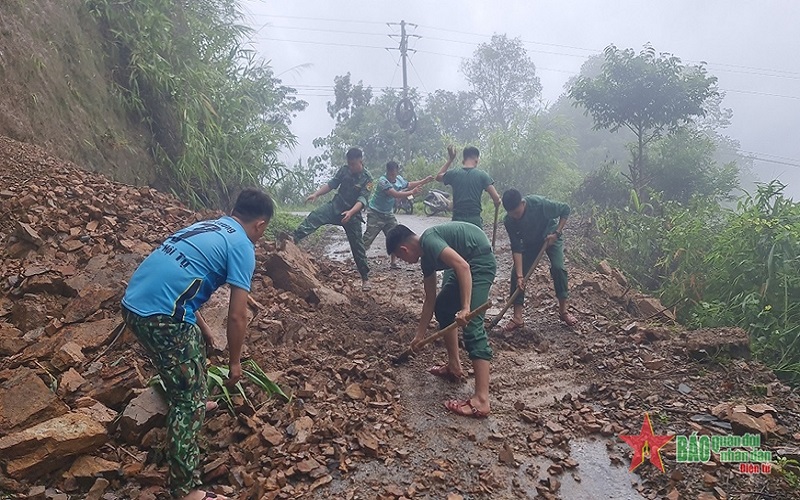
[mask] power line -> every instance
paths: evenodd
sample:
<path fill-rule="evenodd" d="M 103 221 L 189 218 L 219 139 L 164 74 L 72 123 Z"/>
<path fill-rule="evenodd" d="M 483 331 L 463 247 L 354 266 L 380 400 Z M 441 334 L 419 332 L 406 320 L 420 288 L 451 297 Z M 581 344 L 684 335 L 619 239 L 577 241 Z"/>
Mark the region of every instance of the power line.
<path fill-rule="evenodd" d="M 800 72 L 778 69 L 764 68 L 742 65 L 685 59 L 686 62 L 717 67 L 735 68 L 733 69 L 717 69 L 719 71 L 742 74 L 748 74 L 775 78 L 800 79 Z M 342 23 L 352 23 L 374 25 L 383 25 L 383 22 L 348 19 L 333 19 L 297 16 L 289 16 L 253 14 L 250 15 L 265 18 L 291 19 Z M 528 44 L 582 51 L 594 54 L 601 54 L 603 50 L 568 45 L 520 39 L 524 43 Z M 469 32 L 425 25 L 420 25 L 421 28 L 437 31 L 484 38 L 491 38 L 491 34 Z M 347 30 L 334 30 L 318 28 L 310 28 L 277 26 L 277 28 L 327 32 L 332 32 L 378 36 L 384 36 L 378 33 L 358 32 Z M 581 58 L 585 59 L 589 56 L 559 52 L 535 50 L 530 50 L 532 52 Z M 428 36 L 426 38 L 433 40 L 473 45 L 479 45 L 479 43 Z"/>
<path fill-rule="evenodd" d="M 250 13 L 249 16 L 267 18 L 295 19 L 300 20 L 322 21 L 327 22 L 352 23 L 363 24 L 385 25 L 387 23 L 380 21 L 359 20 L 353 19 L 340 19 L 322 18 L 298 16 L 277 15 L 267 14 Z"/>

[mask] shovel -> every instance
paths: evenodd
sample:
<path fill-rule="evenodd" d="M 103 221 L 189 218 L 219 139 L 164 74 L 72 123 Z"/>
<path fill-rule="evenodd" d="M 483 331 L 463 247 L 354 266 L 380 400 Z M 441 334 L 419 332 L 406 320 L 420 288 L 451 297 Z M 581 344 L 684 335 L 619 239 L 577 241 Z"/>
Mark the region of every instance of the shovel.
<path fill-rule="evenodd" d="M 491 245 L 493 253 L 495 249 L 496 234 L 497 232 L 499 213 L 499 205 L 495 206 L 494 220 Z"/>
<path fill-rule="evenodd" d="M 409 348 L 392 360 L 393 364 L 398 365 L 407 361 L 411 355 L 420 349 L 441 338 L 448 333 L 457 329 L 458 325 L 455 321 L 453 323 L 429 336 L 416 345 L 414 349 Z M 488 309 L 491 305 L 491 301 L 488 301 L 471 312 L 466 316 L 468 322 Z"/>
<path fill-rule="evenodd" d="M 492 319 L 489 325 L 490 329 L 495 327 L 500 321 L 509 308 L 510 308 L 516 299 L 522 292 L 522 288 L 517 287 L 516 291 L 512 294 L 498 315 Z M 547 246 L 546 242 L 544 242 L 539 252 L 530 268 L 523 279 L 524 283 L 527 283 L 543 256 L 546 250 Z"/>

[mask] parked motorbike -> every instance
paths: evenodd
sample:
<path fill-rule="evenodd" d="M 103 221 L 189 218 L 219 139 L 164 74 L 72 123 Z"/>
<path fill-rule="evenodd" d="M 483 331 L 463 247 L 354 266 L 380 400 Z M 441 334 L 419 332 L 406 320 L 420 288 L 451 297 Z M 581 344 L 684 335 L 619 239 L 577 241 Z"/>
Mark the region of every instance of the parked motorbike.
<path fill-rule="evenodd" d="M 423 201 L 423 208 L 426 215 L 431 216 L 441 213 L 447 213 L 451 208 L 450 194 L 446 192 L 434 189 L 431 189 L 428 193 Z"/>
<path fill-rule="evenodd" d="M 402 211 L 409 215 L 413 214 L 413 209 L 414 195 L 409 195 L 404 198 L 395 198 L 394 205 L 394 214 L 398 213 Z"/>

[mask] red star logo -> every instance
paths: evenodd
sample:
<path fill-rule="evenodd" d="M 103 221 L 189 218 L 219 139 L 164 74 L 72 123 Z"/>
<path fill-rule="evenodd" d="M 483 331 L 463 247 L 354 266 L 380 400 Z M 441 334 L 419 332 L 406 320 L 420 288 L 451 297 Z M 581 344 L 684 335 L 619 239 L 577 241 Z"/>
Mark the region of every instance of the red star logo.
<path fill-rule="evenodd" d="M 659 450 L 668 443 L 674 436 L 672 435 L 654 435 L 649 414 L 645 413 L 640 435 L 622 435 L 618 436 L 627 443 L 634 450 L 634 454 L 629 471 L 633 471 L 644 462 L 645 458 L 649 458 L 650 462 L 663 472 L 665 471 Z"/>

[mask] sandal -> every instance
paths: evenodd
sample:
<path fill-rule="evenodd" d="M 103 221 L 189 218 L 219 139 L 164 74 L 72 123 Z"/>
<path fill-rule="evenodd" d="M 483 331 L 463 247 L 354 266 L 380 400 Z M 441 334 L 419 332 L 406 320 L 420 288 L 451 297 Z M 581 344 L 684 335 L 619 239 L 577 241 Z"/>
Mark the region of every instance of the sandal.
<path fill-rule="evenodd" d="M 445 407 L 450 411 L 458 415 L 479 419 L 483 419 L 489 416 L 490 412 L 481 411 L 472 404 L 471 399 L 466 399 L 464 400 L 450 400 L 444 403 Z"/>
<path fill-rule="evenodd" d="M 436 376 L 444 379 L 450 382 L 459 383 L 465 382 L 465 378 L 463 375 L 459 376 L 453 373 L 449 368 L 447 364 L 442 365 L 429 368 L 428 372 Z"/>
<path fill-rule="evenodd" d="M 575 316 L 568 312 L 559 315 L 561 320 L 569 327 L 571 327 L 577 325 L 579 321 L 578 320 Z"/>
<path fill-rule="evenodd" d="M 510 333 L 520 329 L 524 328 L 524 322 L 519 323 L 512 318 L 501 328 L 504 333 Z"/>

